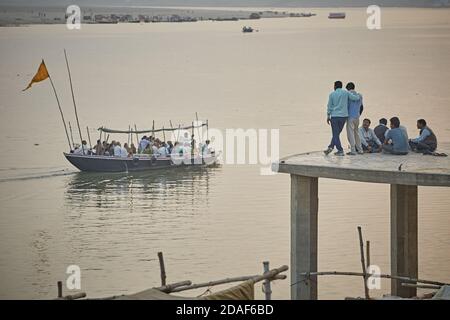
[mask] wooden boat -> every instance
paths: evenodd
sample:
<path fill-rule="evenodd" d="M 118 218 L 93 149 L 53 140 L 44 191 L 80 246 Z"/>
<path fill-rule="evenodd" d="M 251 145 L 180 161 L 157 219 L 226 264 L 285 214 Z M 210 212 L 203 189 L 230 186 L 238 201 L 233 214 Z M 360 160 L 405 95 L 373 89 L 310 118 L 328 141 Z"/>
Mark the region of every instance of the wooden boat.
<path fill-rule="evenodd" d="M 345 19 L 346 17 L 346 13 L 341 12 L 335 13 L 334 14 L 333 12 L 329 14 L 328 18 L 331 19 Z"/>
<path fill-rule="evenodd" d="M 89 150 L 88 154 L 69 152 L 71 153 L 63 153 L 66 159 L 74 166 L 81 171 L 92 172 L 132 172 L 168 168 L 172 168 L 182 166 L 209 166 L 217 164 L 220 153 L 212 152 L 205 154 L 183 154 L 185 155 L 174 154 L 166 156 L 139 154 L 134 154 L 128 157 L 119 157 L 108 155 L 95 155 Z M 161 132 L 165 135 L 165 131 L 172 132 L 178 130 L 192 130 L 192 135 L 195 128 L 201 128 L 205 125 L 208 129 L 208 122 L 195 126 L 195 125 L 184 127 L 155 129 L 145 130 L 133 130 L 130 128 L 127 130 L 115 130 L 102 127 L 98 129 L 101 133 L 116 134 L 127 134 L 130 138 L 135 134 L 138 141 L 138 134 L 145 134 L 150 133 L 153 137 L 157 132 Z"/>
<path fill-rule="evenodd" d="M 212 154 L 206 156 L 197 155 L 193 157 L 184 157 L 174 156 L 166 157 L 148 156 L 136 154 L 132 157 L 125 158 L 110 156 L 87 155 L 68 153 L 64 153 L 64 155 L 71 164 L 81 171 L 92 172 L 130 172 L 150 170 L 166 168 L 171 168 L 181 166 L 208 166 L 216 164 L 218 160 L 218 155 Z"/>

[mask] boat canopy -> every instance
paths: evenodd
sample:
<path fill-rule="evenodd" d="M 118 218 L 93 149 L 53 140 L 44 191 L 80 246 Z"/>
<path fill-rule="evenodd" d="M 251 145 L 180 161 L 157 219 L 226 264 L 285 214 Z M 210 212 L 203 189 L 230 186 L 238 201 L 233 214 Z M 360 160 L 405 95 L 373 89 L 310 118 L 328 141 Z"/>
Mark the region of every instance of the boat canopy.
<path fill-rule="evenodd" d="M 131 129 L 131 128 L 127 130 L 119 130 L 111 129 L 103 127 L 98 128 L 99 131 L 107 133 L 129 134 L 143 134 L 148 133 L 167 132 L 165 131 L 170 132 L 178 130 L 188 130 L 196 128 L 201 128 L 205 126 L 208 126 L 208 123 L 203 123 L 199 125 L 194 125 L 182 127 L 181 126 L 177 127 L 165 128 L 154 129 L 136 130 Z"/>

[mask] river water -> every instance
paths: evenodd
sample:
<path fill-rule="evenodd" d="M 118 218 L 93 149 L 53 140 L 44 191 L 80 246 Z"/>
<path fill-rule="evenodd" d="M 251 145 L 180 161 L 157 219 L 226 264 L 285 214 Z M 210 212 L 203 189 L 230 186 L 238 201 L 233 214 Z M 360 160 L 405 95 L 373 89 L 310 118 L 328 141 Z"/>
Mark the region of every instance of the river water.
<path fill-rule="evenodd" d="M 157 126 L 169 126 L 169 121 L 189 125 L 197 113 L 214 128 L 280 129 L 280 152 L 282 156 L 325 148 L 331 131 L 325 122 L 325 105 L 334 80 L 354 81 L 365 100 L 365 115 L 375 122 L 382 117 L 399 116 L 411 136 L 416 136 L 415 120 L 424 117 L 437 134 L 442 150 L 450 151 L 450 90 L 450 11 L 426 9 L 382 9 L 382 30 L 367 30 L 365 9 L 347 9 L 347 19 L 339 21 L 327 20 L 327 9 L 317 9 L 318 17 L 308 18 L 264 19 L 250 22 L 258 32 L 242 35 L 241 28 L 250 21 L 145 24 L 83 25 L 81 30 L 67 30 L 63 24 L 0 28 L 0 144 L 3 150 L 0 165 L 0 298 L 52 298 L 56 296 L 56 281 L 66 279 L 66 267 L 73 264 L 80 266 L 82 291 L 93 297 L 136 292 L 159 284 L 158 250 L 164 252 L 169 283 L 188 279 L 195 282 L 262 273 L 262 261 L 268 260 L 273 268 L 288 263 L 290 247 L 289 175 L 262 176 L 259 165 L 223 165 L 216 168 L 191 170 L 181 169 L 139 174 L 81 174 L 61 155 L 68 147 L 49 81 L 36 84 L 28 91 L 22 93 L 43 57 L 56 86 L 67 119 L 71 122 L 74 139 L 78 140 L 63 51 L 67 48 L 83 136 L 88 125 L 92 141 L 97 139 L 99 125 L 126 130 L 130 125 L 148 129 L 154 119 Z M 365 239 L 371 240 L 371 262 L 380 266 L 382 273 L 389 273 L 389 186 L 322 179 L 319 186 L 319 270 L 360 271 L 357 225 L 362 225 Z M 419 193 L 419 274 L 421 278 L 450 282 L 449 191 L 445 188 L 420 187 Z M 320 277 L 319 296 L 324 299 L 363 295 L 362 280 L 357 278 Z M 289 279 L 273 284 L 273 298 L 290 298 Z M 389 292 L 389 282 L 382 281 L 382 290 L 373 290 L 374 297 Z M 257 298 L 264 297 L 258 284 Z M 126 137 L 112 137 L 125 143 Z"/>

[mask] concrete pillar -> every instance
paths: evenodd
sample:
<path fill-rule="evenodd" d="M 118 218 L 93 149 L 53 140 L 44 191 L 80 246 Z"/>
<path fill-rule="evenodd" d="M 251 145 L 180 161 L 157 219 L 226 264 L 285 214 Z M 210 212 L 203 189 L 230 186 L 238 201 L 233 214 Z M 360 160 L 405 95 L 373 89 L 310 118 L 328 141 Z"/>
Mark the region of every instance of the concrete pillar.
<path fill-rule="evenodd" d="M 391 185 L 391 275 L 404 276 L 414 278 L 418 277 L 418 186 L 396 185 Z M 416 296 L 416 288 L 413 288 L 401 286 L 401 281 L 392 279 L 391 282 L 391 294 L 402 297 L 411 297 Z"/>
<path fill-rule="evenodd" d="M 291 283 L 297 283 L 291 286 L 291 299 L 298 300 L 313 300 L 317 299 L 317 276 L 311 276 L 309 280 L 298 273 L 307 272 L 317 272 L 317 268 L 318 252 L 317 248 L 318 242 L 318 178 L 304 177 L 306 176 L 291 175 L 291 273 Z"/>

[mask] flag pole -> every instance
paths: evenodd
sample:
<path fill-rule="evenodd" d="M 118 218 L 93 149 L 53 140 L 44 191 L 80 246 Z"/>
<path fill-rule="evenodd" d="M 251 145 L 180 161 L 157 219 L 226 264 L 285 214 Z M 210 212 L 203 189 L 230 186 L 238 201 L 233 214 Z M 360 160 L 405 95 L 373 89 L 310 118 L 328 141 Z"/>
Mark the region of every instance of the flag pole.
<path fill-rule="evenodd" d="M 74 142 L 72 129 L 70 121 L 68 122 L 70 133 L 70 135 L 73 147 L 75 148 L 75 144 Z"/>
<path fill-rule="evenodd" d="M 72 148 L 69 137 L 66 124 L 61 106 L 60 105 L 59 98 L 58 98 L 56 90 L 51 77 L 48 74 L 48 77 L 49 79 L 55 95 L 60 113 L 64 127 L 67 139 L 69 146 L 69 151 L 73 149 Z"/>
<path fill-rule="evenodd" d="M 82 143 L 83 139 L 82 137 L 80 125 L 78 116 L 77 111 L 76 103 L 75 101 L 73 87 L 72 83 L 71 74 L 69 66 L 67 56 L 66 51 L 64 48 L 64 53 L 67 67 L 68 71 L 69 79 L 71 90 L 72 98 L 74 106 L 75 113 L 78 129 L 80 137 L 80 143 Z M 84 156 L 84 150 L 82 147 L 83 154 Z"/>

